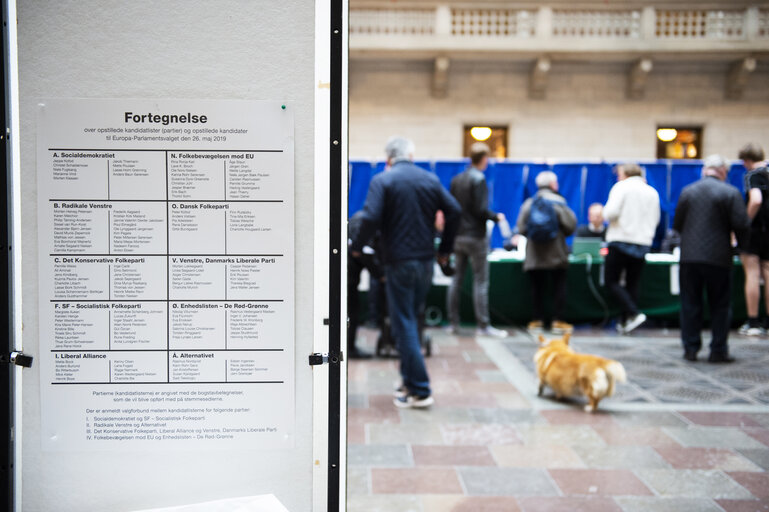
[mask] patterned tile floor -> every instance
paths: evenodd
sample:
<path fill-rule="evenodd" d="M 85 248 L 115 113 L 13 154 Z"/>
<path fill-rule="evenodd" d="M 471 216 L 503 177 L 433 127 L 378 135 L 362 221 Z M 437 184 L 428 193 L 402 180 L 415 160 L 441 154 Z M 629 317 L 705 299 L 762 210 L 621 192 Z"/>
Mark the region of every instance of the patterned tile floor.
<path fill-rule="evenodd" d="M 392 404 L 391 392 L 398 377 L 396 359 L 351 360 L 348 377 L 348 510 L 369 512 L 614 511 L 769 511 L 769 340 L 754 341 L 734 337 L 729 341 L 737 363 L 724 366 L 683 362 L 676 331 L 644 331 L 628 337 L 611 336 L 607 331 L 577 331 L 573 343 L 577 349 L 619 359 L 626 367 L 630 382 L 619 387 L 617 396 L 602 402 L 598 414 L 583 413 L 579 400 L 571 403 L 536 397 L 531 359 L 536 347 L 531 339 L 516 330 L 505 340 L 451 335 L 432 329 L 433 356 L 427 359 L 436 403 L 430 410 L 397 410 Z M 359 344 L 372 350 L 376 332 L 362 328 Z"/>
<path fill-rule="evenodd" d="M 731 352 L 740 362 L 735 365 L 716 365 L 704 363 L 708 354 L 707 346 L 699 354 L 700 364 L 693 364 L 682 359 L 682 349 L 677 337 L 672 339 L 668 336 L 657 336 L 649 331 L 629 336 L 609 336 L 599 331 L 578 332 L 572 343 L 573 348 L 580 352 L 599 354 L 622 362 L 630 377 L 628 385 L 620 387 L 613 400 L 632 403 L 716 404 L 769 404 L 769 340 L 733 336 L 730 345 Z M 530 338 L 519 331 L 517 335 L 505 341 L 505 345 L 526 368 L 530 377 L 534 378 L 533 356 L 537 348 Z"/>

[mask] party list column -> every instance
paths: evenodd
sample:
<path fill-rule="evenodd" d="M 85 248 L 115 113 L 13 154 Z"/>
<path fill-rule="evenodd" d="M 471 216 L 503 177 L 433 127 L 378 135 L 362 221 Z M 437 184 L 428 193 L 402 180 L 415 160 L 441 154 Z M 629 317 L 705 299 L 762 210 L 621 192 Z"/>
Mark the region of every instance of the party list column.
<path fill-rule="evenodd" d="M 53 229 L 45 259 L 39 263 L 48 269 L 52 291 L 50 299 L 42 307 L 49 309 L 44 314 L 53 319 L 51 350 L 53 357 L 53 384 L 109 383 L 142 383 L 167 381 L 167 282 L 166 175 L 164 151 L 88 151 L 51 149 L 48 155 L 55 197 L 47 198 L 45 209 L 46 221 Z"/>
<path fill-rule="evenodd" d="M 286 223 L 292 216 L 283 199 L 282 180 L 276 179 L 283 153 L 277 150 L 257 151 L 172 151 L 168 152 L 169 186 L 169 382 L 194 382 L 217 383 L 231 382 L 276 384 L 283 383 L 289 376 L 284 372 L 289 364 L 284 326 L 294 322 L 285 299 L 282 277 L 291 271 L 292 262 L 286 253 L 288 246 Z"/>

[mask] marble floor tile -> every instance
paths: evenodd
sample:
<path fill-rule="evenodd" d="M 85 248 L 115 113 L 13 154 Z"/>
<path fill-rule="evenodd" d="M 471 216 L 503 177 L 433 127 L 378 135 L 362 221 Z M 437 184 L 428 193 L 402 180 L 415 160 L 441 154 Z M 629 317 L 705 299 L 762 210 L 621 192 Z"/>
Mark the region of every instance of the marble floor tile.
<path fill-rule="evenodd" d="M 588 468 L 603 469 L 626 469 L 633 470 L 639 468 L 667 468 L 671 467 L 653 448 L 645 446 L 617 446 L 595 447 L 574 446 L 573 450 Z"/>
<path fill-rule="evenodd" d="M 443 468 L 405 468 L 401 469 L 379 468 L 372 468 L 371 473 L 371 485 L 373 494 L 464 494 L 457 476 L 457 472 L 453 469 Z"/>
<path fill-rule="evenodd" d="M 722 512 L 721 508 L 711 499 L 703 498 L 669 498 L 647 497 L 616 497 L 615 500 L 624 512 Z"/>
<path fill-rule="evenodd" d="M 668 436 L 660 427 L 637 427 L 621 426 L 597 425 L 592 427 L 604 440 L 608 445 L 633 446 L 649 446 L 653 447 L 662 446 L 682 446 L 670 436 Z"/>
<path fill-rule="evenodd" d="M 586 468 L 580 457 L 570 447 L 554 445 L 546 446 L 511 445 L 497 445 L 489 448 L 499 467 L 536 468 Z"/>
<path fill-rule="evenodd" d="M 441 426 L 444 442 L 448 445 L 494 445 L 521 444 L 521 440 L 517 429 L 511 425 L 495 424 L 491 423 L 489 424 L 468 424 L 464 425 L 453 424 L 449 425 L 445 424 Z"/>
<path fill-rule="evenodd" d="M 738 429 L 725 427 L 664 427 L 663 431 L 684 446 L 693 447 L 730 448 L 751 449 L 758 449 L 765 448 L 765 445 L 754 439 Z"/>
<path fill-rule="evenodd" d="M 655 449 L 674 469 L 719 469 L 725 471 L 762 471 L 759 467 L 737 452 L 727 449 L 692 447 L 659 447 Z"/>
<path fill-rule="evenodd" d="M 485 467 L 476 467 L 474 468 L 460 468 L 459 473 L 467 495 L 474 496 L 557 496 L 559 492 L 544 470 L 532 469 Z"/>
<path fill-rule="evenodd" d="M 346 477 L 347 493 L 348 496 L 357 495 L 366 495 L 370 494 L 370 469 L 363 467 L 352 467 L 348 466 Z"/>
<path fill-rule="evenodd" d="M 600 496 L 619 495 L 653 495 L 650 489 L 629 470 L 564 469 L 550 469 L 549 472 L 553 479 L 564 494 L 569 495 L 596 495 Z"/>
<path fill-rule="evenodd" d="M 762 499 L 769 499 L 769 473 L 765 472 L 758 473 L 754 472 L 727 472 L 728 476 L 747 489 L 757 498 Z"/>
<path fill-rule="evenodd" d="M 769 512 L 769 500 L 716 500 L 716 503 L 721 507 L 724 512 Z"/>
<path fill-rule="evenodd" d="M 474 496 L 470 497 L 435 495 L 422 496 L 423 512 L 521 512 L 517 500 L 511 497 Z"/>
<path fill-rule="evenodd" d="M 747 458 L 752 462 L 766 471 L 769 471 L 769 449 L 738 449 L 737 452 Z"/>
<path fill-rule="evenodd" d="M 387 467 L 414 467 L 414 461 L 408 446 L 404 444 L 398 445 L 375 444 L 371 445 L 349 445 L 347 451 L 348 466 Z"/>
<path fill-rule="evenodd" d="M 621 508 L 613 499 L 604 497 L 525 497 L 519 499 L 519 504 L 523 512 L 622 512 Z"/>
<path fill-rule="evenodd" d="M 695 425 L 708 426 L 735 427 L 759 427 L 762 425 L 757 420 L 751 417 L 751 415 L 743 413 L 721 412 L 697 411 L 687 411 L 679 413 Z"/>
<path fill-rule="evenodd" d="M 373 444 L 443 444 L 443 439 L 441 431 L 438 425 L 430 424 L 417 425 L 413 424 L 404 425 L 400 424 L 370 424 L 368 427 L 368 443 Z"/>
<path fill-rule="evenodd" d="M 392 495 L 348 495 L 347 506 L 346 512 L 425 512 L 420 501 L 419 496 L 409 495 L 396 496 Z"/>
<path fill-rule="evenodd" d="M 706 497 L 716 499 L 750 499 L 755 498 L 748 490 L 719 470 L 687 470 L 665 469 L 641 469 L 635 473 L 660 496 L 699 498 Z"/>
<path fill-rule="evenodd" d="M 606 445 L 603 439 L 591 427 L 584 425 L 529 425 L 519 427 L 520 434 L 525 444 L 530 445 L 551 445 L 584 446 L 601 447 Z"/>
<path fill-rule="evenodd" d="M 415 465 L 418 466 L 492 466 L 496 465 L 487 447 L 483 446 L 463 446 L 459 445 L 451 446 L 423 446 L 415 445 L 411 447 Z"/>

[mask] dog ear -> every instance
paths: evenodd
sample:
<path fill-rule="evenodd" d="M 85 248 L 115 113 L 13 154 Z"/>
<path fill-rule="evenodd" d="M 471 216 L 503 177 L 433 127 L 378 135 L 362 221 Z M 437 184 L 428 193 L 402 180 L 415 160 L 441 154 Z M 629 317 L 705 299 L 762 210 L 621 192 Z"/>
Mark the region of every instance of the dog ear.
<path fill-rule="evenodd" d="M 538 336 L 538 340 L 540 344 L 544 344 L 546 342 L 546 338 L 541 334 Z"/>
<path fill-rule="evenodd" d="M 571 333 L 566 333 L 564 334 L 563 339 L 564 344 L 568 345 L 570 339 Z"/>

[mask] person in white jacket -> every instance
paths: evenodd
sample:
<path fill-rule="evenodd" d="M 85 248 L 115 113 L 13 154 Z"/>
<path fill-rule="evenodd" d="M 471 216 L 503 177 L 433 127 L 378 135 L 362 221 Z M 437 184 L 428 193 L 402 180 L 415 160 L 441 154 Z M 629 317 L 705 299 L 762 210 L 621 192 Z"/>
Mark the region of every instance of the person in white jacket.
<path fill-rule="evenodd" d="M 642 324 L 646 319 L 646 315 L 639 311 L 637 305 L 640 277 L 645 261 L 645 255 L 650 251 L 655 232 L 660 219 L 660 205 L 658 192 L 646 183 L 642 169 L 636 164 L 629 163 L 616 166 L 615 171 L 619 180 L 611 189 L 603 214 L 605 219 L 609 221 L 605 239 L 608 244 L 608 254 L 606 258 L 604 271 L 606 286 L 617 301 L 622 311 L 622 317 L 617 328 L 620 333 L 628 333 Z M 624 270 L 625 276 L 625 286 L 620 285 L 620 279 Z"/>

